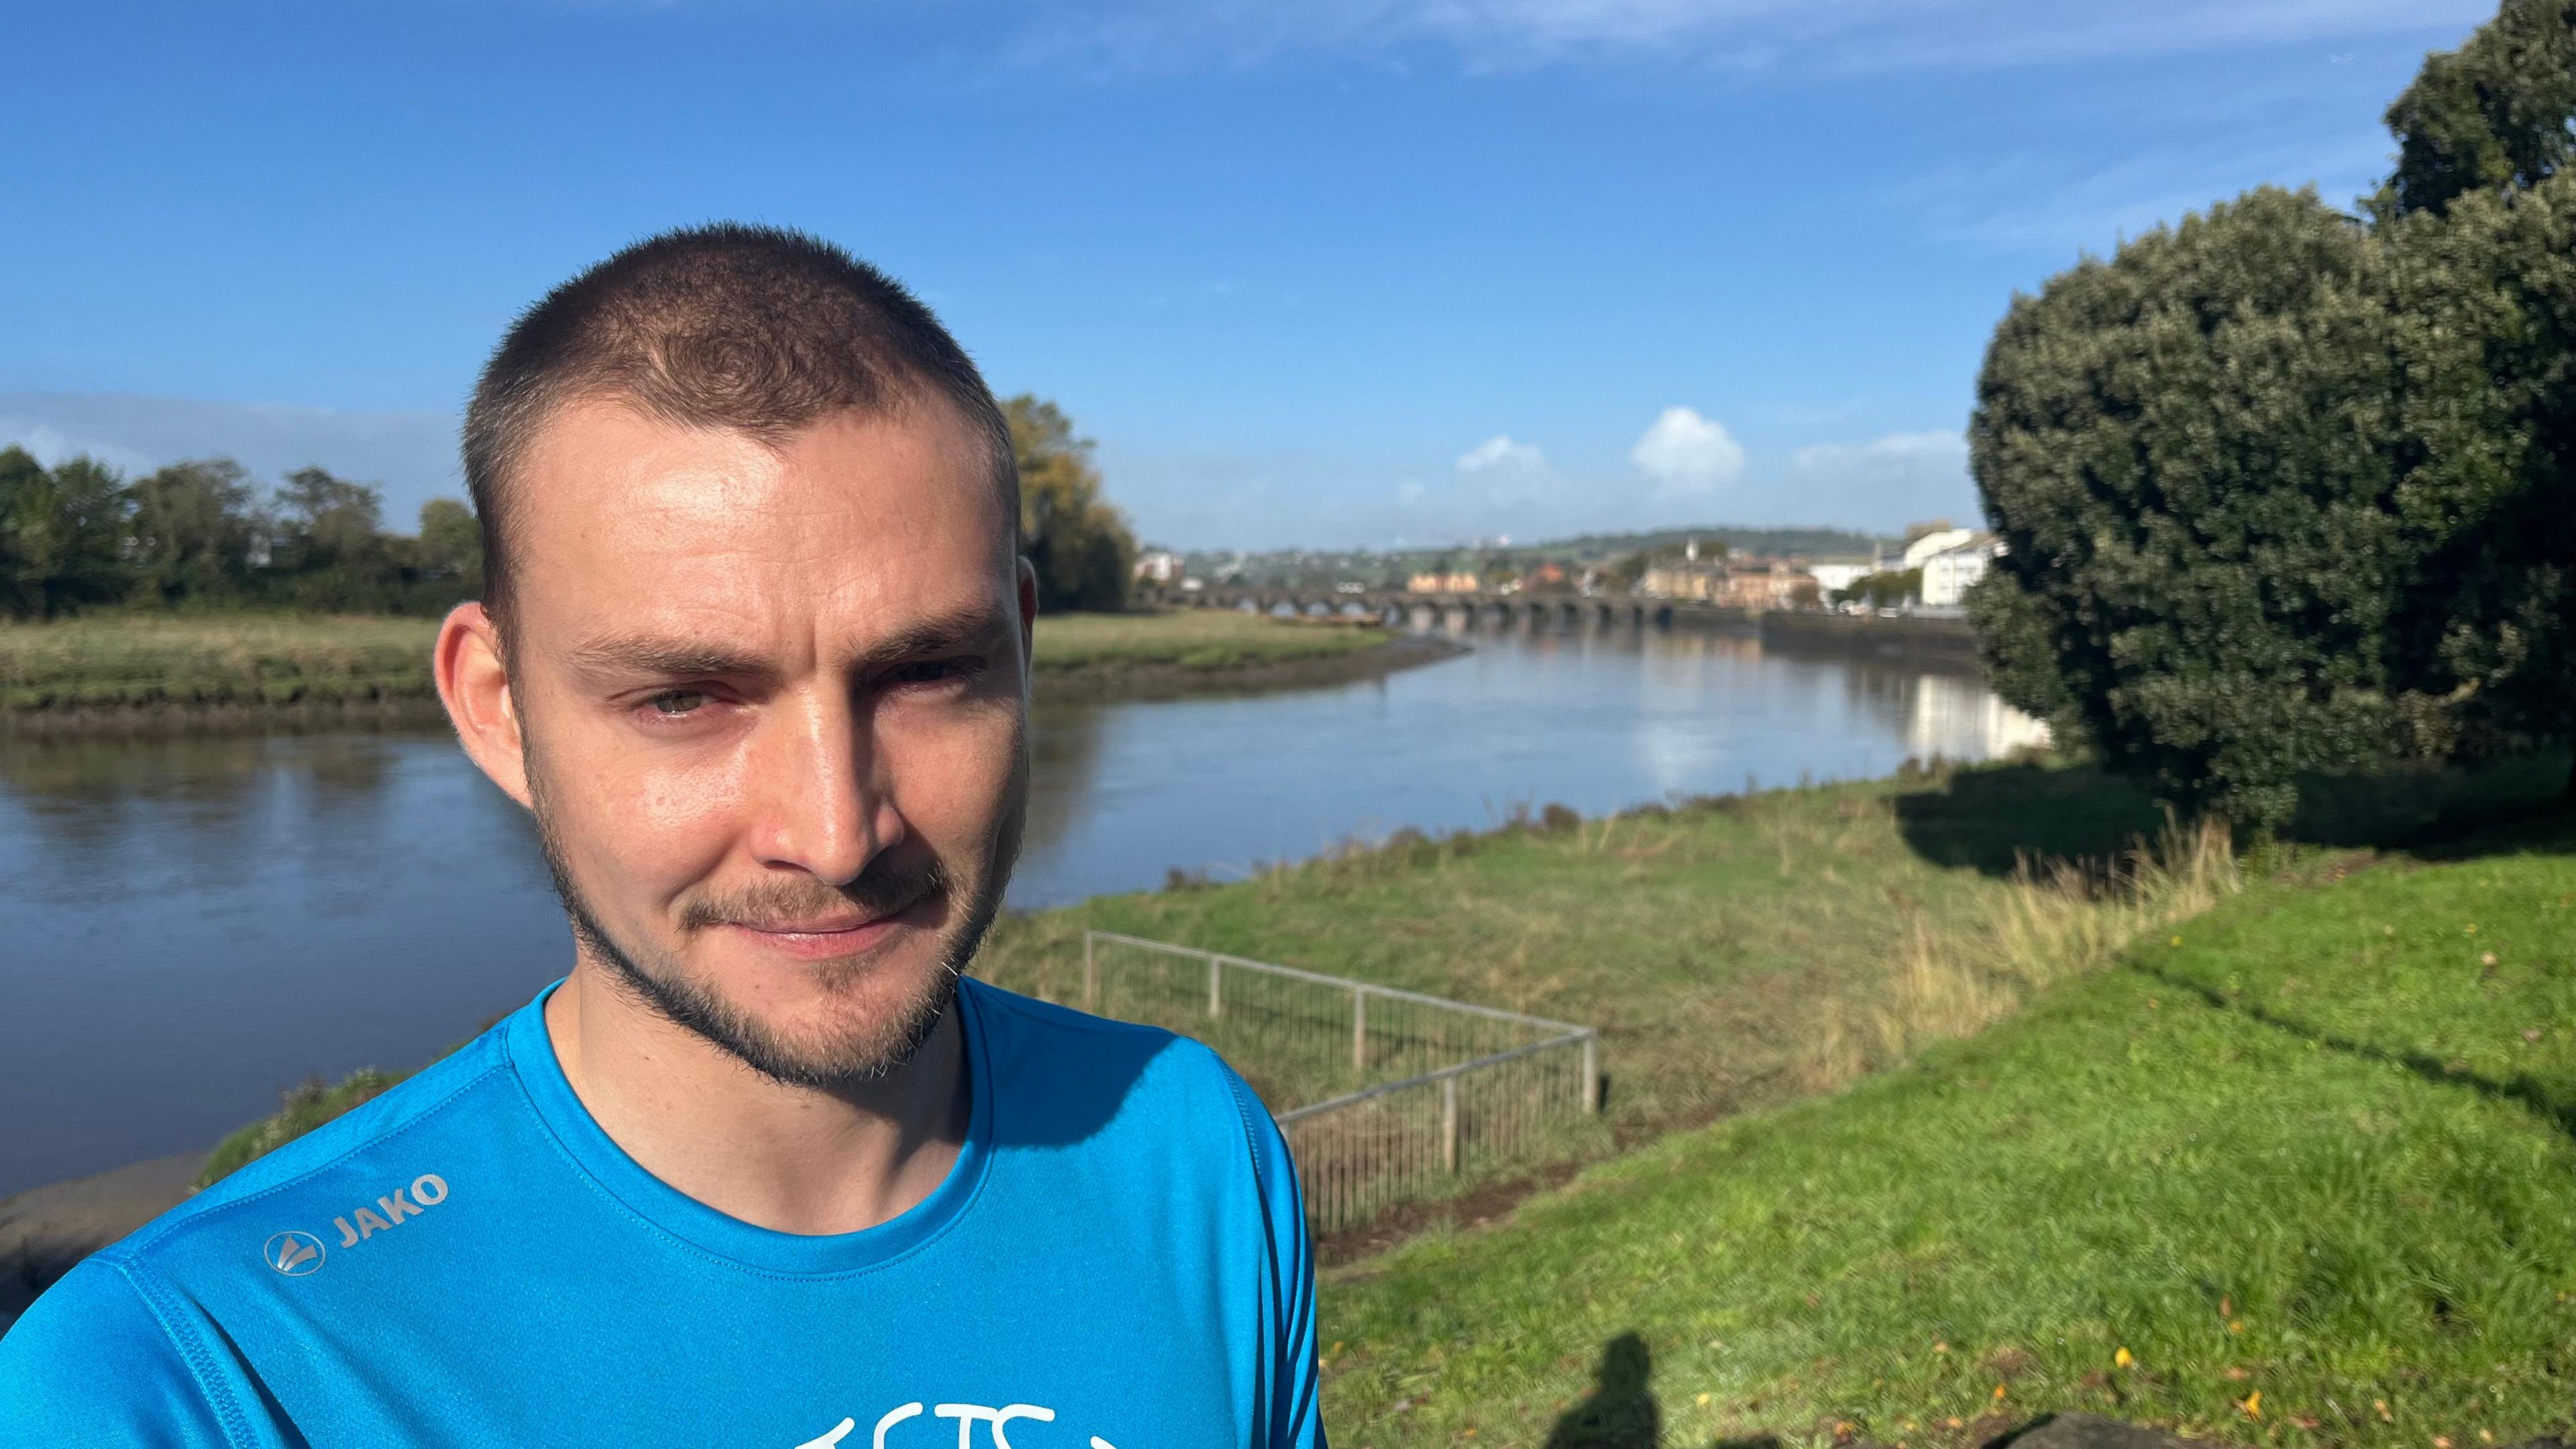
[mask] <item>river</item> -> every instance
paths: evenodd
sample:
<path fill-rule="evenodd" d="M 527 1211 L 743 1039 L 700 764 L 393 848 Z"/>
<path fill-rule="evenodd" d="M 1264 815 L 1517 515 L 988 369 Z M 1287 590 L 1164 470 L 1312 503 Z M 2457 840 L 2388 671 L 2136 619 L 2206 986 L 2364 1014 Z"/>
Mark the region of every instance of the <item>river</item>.
<path fill-rule="evenodd" d="M 568 964 L 569 943 L 526 822 L 441 733 L 347 733 L 150 740 L 0 740 L 0 1194 L 198 1147 L 273 1107 L 284 1085 L 370 1065 L 408 1069 L 528 998 Z M 1744 634 L 1588 629 L 1472 633 L 1470 653 L 1380 679 L 1291 692 L 1147 702 L 1038 704 L 1030 829 L 1009 902 L 1024 909 L 1161 884 L 1175 867 L 1222 879 L 1399 828 L 1482 828 L 1556 801 L 1590 814 L 1669 796 L 1889 773 L 1907 756 L 1989 757 L 2038 738 L 2036 725 L 1999 703 L 1974 673 L 1839 657 L 1786 657 Z"/>

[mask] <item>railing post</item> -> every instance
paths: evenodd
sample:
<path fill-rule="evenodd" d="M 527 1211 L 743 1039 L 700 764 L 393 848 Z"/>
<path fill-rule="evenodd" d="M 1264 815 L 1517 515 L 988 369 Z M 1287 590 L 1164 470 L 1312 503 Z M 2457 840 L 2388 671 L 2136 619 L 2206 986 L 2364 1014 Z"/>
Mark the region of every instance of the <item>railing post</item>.
<path fill-rule="evenodd" d="M 1458 1170 L 1460 1125 L 1459 1121 L 1457 1075 L 1442 1077 L 1442 1161 L 1444 1170 L 1453 1174 Z"/>
<path fill-rule="evenodd" d="M 1587 1115 L 1597 1113 L 1599 1105 L 1598 1044 L 1597 1033 L 1586 1033 L 1582 1043 L 1582 1109 Z"/>
<path fill-rule="evenodd" d="M 1083 1008 L 1085 1012 L 1095 1012 L 1097 995 L 1093 932 L 1086 929 L 1083 940 Z"/>
<path fill-rule="evenodd" d="M 1364 1075 L 1366 1071 L 1367 995 L 1366 987 L 1354 987 L 1353 997 L 1354 1019 L 1352 1046 L 1352 1066 L 1354 1073 Z"/>
<path fill-rule="evenodd" d="M 1208 998 L 1208 1015 L 1212 1018 L 1222 1016 L 1222 958 L 1212 955 L 1209 958 Z"/>

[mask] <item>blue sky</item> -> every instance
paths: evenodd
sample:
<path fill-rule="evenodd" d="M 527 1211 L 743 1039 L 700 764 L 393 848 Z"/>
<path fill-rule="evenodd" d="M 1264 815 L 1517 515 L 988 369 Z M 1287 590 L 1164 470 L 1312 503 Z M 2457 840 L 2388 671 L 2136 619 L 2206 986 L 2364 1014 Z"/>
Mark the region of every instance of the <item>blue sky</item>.
<path fill-rule="evenodd" d="M 1110 490 L 1150 539 L 1184 546 L 1414 543 L 1696 522 L 1827 523 L 1891 530 L 1916 517 L 1975 512 L 1959 440 L 1983 343 L 2014 290 L 2208 201 L 2268 180 L 2350 200 L 2386 169 L 2380 113 L 2429 48 L 2452 46 L 2493 7 L 2468 0 L 1237 0 L 671 0 L 382 0 L 375 4 L 134 6 L 109 2 L 13 10 L 11 100 L 0 121 L 0 437 L 134 466 L 228 451 L 268 476 L 308 462 L 384 483 L 396 519 L 457 484 L 454 413 L 500 328 L 547 287 L 641 234 L 719 216 L 795 225 L 833 238 L 906 280 L 943 314 L 1001 391 L 1054 396 L 1099 443 Z"/>

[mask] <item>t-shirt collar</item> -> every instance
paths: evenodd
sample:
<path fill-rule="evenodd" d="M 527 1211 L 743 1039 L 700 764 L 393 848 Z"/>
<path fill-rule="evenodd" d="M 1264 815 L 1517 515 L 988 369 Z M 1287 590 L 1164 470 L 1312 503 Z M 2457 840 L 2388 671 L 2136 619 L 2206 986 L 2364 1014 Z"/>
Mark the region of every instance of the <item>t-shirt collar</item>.
<path fill-rule="evenodd" d="M 993 1075 L 973 979 L 960 980 L 953 1010 L 958 1011 L 970 1099 L 968 1129 L 957 1158 L 939 1185 L 921 1202 L 885 1223 L 847 1234 L 799 1235 L 756 1226 L 701 1203 L 654 1177 L 609 1137 L 575 1095 L 555 1054 L 544 1020 L 544 1003 L 562 983 L 558 980 L 512 1016 L 503 1029 L 508 1055 L 535 1111 L 578 1169 L 626 1209 L 667 1234 L 705 1252 L 763 1272 L 823 1276 L 858 1273 L 889 1263 L 932 1241 L 968 1210 L 980 1189 L 990 1156 Z"/>

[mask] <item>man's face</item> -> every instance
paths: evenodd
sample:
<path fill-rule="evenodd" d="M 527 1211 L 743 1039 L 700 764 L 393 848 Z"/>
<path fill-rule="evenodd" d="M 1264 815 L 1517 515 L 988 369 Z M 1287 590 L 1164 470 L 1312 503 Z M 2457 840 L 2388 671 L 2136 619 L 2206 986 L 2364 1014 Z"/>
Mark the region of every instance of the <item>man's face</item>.
<path fill-rule="evenodd" d="M 525 742 L 526 792 L 584 950 L 667 1014 L 778 1079 L 821 1087 L 880 1074 L 905 1059 L 936 1022 L 992 914 L 1016 853 L 1026 794 L 1026 654 L 1032 597 L 1013 560 L 1011 523 L 990 483 L 986 448 L 948 405 L 924 402 L 883 417 L 829 415 L 775 450 L 737 432 L 676 428 L 609 401 L 570 404 L 542 427 L 520 468 L 510 658 L 510 701 Z"/>

